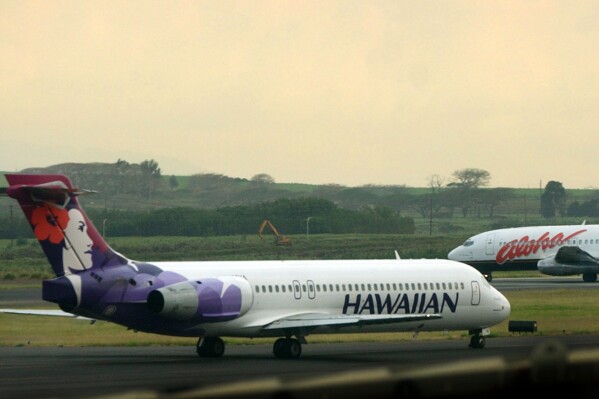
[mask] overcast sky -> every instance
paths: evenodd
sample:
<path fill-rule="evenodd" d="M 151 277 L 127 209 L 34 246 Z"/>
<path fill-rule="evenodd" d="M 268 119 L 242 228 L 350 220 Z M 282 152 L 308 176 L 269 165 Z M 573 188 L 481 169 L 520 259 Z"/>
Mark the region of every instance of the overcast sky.
<path fill-rule="evenodd" d="M 246 178 L 265 172 L 279 182 L 349 185 L 390 184 L 424 187 L 430 175 L 439 175 L 449 182 L 454 171 L 469 168 L 485 169 L 491 174 L 490 187 L 543 187 L 550 180 L 558 180 L 567 188 L 599 187 L 599 1 L 348 1 L 23 1 L 1 0 L 0 5 L 0 170 L 12 171 L 67 162 L 157 161 L 164 175 L 210 173 Z"/>

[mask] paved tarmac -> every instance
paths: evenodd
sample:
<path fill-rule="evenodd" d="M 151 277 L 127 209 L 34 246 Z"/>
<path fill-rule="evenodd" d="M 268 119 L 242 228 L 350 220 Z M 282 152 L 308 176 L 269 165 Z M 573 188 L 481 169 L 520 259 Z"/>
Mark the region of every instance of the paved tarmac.
<path fill-rule="evenodd" d="M 217 359 L 198 358 L 193 347 L 90 347 L 84 348 L 62 347 L 0 347 L 0 395 L 3 399 L 22 398 L 86 398 L 137 393 L 137 397 L 163 397 L 195 388 L 222 387 L 242 381 L 276 379 L 281 383 L 296 381 L 344 372 L 355 372 L 359 375 L 383 368 L 391 372 L 401 372 L 434 365 L 495 359 L 511 362 L 529 359 L 536 348 L 543 343 L 559 341 L 569 350 L 587 352 L 599 349 L 599 335 L 548 337 L 530 335 L 517 335 L 506 338 L 489 338 L 485 349 L 468 349 L 466 340 L 365 343 L 305 344 L 302 358 L 293 360 L 274 359 L 270 344 L 229 346 L 224 356 Z"/>

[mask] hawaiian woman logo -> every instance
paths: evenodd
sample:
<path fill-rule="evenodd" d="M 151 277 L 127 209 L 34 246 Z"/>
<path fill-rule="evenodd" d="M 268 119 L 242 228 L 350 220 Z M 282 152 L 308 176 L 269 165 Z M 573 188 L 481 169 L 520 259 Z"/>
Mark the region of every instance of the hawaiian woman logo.
<path fill-rule="evenodd" d="M 33 210 L 31 218 L 36 238 L 41 241 L 47 240 L 52 244 L 58 245 L 62 243 L 62 266 L 65 274 L 69 274 L 74 270 L 84 270 L 92 267 L 92 248 L 93 242 L 87 233 L 87 223 L 83 215 L 79 209 L 75 208 L 70 209 L 45 206 L 39 206 Z"/>

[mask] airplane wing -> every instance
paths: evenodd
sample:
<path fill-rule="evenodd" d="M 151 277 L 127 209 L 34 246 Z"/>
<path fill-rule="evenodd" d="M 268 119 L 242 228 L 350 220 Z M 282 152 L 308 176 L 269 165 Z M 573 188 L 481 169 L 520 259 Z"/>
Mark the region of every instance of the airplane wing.
<path fill-rule="evenodd" d="M 70 317 L 78 319 L 89 320 L 95 320 L 90 318 L 89 318 L 62 311 L 63 310 L 39 309 L 0 309 L 0 313 L 7 314 L 31 315 L 42 316 L 65 317 Z"/>
<path fill-rule="evenodd" d="M 386 315 L 335 315 L 316 313 L 311 313 L 307 314 L 301 314 L 290 316 L 276 320 L 262 327 L 267 330 L 298 328 L 333 327 L 341 327 L 371 325 L 430 320 L 439 319 L 443 317 L 439 314 L 400 314 Z"/>

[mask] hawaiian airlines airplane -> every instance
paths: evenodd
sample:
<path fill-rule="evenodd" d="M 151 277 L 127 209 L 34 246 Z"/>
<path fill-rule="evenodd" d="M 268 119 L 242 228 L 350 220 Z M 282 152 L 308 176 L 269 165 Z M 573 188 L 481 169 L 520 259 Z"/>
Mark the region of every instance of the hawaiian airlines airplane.
<path fill-rule="evenodd" d="M 449 252 L 448 259 L 467 263 L 474 267 L 486 276 L 488 281 L 492 280 L 492 271 L 535 270 L 548 275 L 558 276 L 581 275 L 585 282 L 596 282 L 599 271 L 599 225 L 588 225 L 584 224 L 578 225 L 534 226 L 499 229 L 481 233 L 469 238 L 460 246 Z"/>
<path fill-rule="evenodd" d="M 91 192 L 74 188 L 67 176 L 58 175 L 7 174 L 8 187 L 5 193 L 18 201 L 52 267 L 56 277 L 42 282 L 42 295 L 44 300 L 57 304 L 61 310 L 36 311 L 2 309 L 3 313 L 45 314 L 81 317 L 112 322 L 137 331 L 175 336 L 198 337 L 197 352 L 199 356 L 218 357 L 224 353 L 225 345 L 221 337 L 277 337 L 272 348 L 276 358 L 299 358 L 307 335 L 315 333 L 409 331 L 416 333 L 423 331 L 467 330 L 471 336 L 469 347 L 483 348 L 490 327 L 503 321 L 510 315 L 510 305 L 507 299 L 487 282 L 477 270 L 463 263 L 447 260 L 404 260 L 399 258 L 386 260 L 229 261 L 142 262 L 130 259 L 112 249 L 103 239 L 79 205 L 78 196 Z"/>

